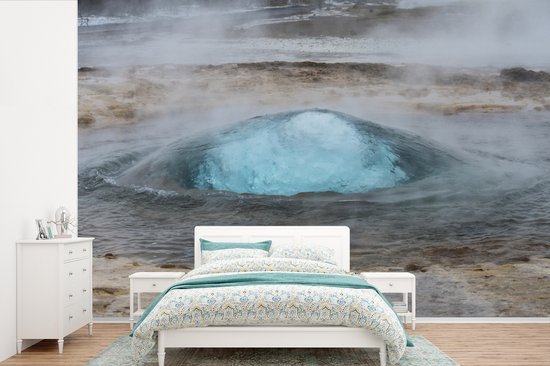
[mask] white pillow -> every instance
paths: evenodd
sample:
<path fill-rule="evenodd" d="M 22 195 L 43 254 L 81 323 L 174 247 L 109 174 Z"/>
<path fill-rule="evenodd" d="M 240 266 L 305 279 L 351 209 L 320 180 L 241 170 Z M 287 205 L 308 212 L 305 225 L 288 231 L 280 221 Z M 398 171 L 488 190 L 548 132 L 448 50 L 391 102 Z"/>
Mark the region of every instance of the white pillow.
<path fill-rule="evenodd" d="M 282 245 L 271 248 L 270 257 L 279 258 L 286 258 L 305 259 L 324 262 L 332 264 L 336 264 L 335 257 L 335 253 L 334 249 L 316 245 Z"/>

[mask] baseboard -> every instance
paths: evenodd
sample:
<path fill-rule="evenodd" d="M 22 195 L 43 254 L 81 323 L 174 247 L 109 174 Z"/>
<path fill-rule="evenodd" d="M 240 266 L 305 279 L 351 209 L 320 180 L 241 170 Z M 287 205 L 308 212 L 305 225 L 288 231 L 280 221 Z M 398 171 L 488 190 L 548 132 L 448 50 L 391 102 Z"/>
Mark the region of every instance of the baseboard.
<path fill-rule="evenodd" d="M 441 323 L 482 323 L 499 324 L 497 323 L 507 324 L 520 323 L 518 324 L 537 323 L 550 323 L 550 317 L 422 317 L 418 318 L 417 316 L 416 321 L 418 323 L 432 324 Z"/>
<path fill-rule="evenodd" d="M 129 323 L 129 319 L 128 318 L 114 317 L 94 317 L 93 320 L 93 322 L 97 324 L 106 323 Z"/>
<path fill-rule="evenodd" d="M 520 324 L 535 323 L 542 323 L 540 324 L 550 323 L 550 317 L 421 317 L 416 319 L 416 324 L 436 324 L 438 323 L 442 324 L 457 323 L 455 324 L 464 323 L 464 324 L 471 323 L 485 323 L 496 324 L 500 323 L 505 324 L 512 324 L 516 323 Z M 93 319 L 93 323 L 129 323 L 128 318 L 114 317 L 98 317 Z"/>

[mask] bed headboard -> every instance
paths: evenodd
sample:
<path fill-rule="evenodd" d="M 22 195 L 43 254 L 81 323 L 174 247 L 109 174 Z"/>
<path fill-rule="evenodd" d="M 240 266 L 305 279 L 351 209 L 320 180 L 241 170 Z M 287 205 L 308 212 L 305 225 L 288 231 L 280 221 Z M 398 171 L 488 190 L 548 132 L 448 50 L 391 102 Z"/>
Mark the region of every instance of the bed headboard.
<path fill-rule="evenodd" d="M 225 242 L 255 242 L 267 240 L 272 240 L 272 248 L 282 244 L 286 245 L 291 244 L 316 244 L 334 249 L 336 264 L 348 272 L 350 269 L 350 232 L 349 227 L 345 226 L 196 226 L 194 234 L 195 254 L 194 264 L 195 268 L 201 265 L 201 261 L 200 238 L 212 241 Z"/>

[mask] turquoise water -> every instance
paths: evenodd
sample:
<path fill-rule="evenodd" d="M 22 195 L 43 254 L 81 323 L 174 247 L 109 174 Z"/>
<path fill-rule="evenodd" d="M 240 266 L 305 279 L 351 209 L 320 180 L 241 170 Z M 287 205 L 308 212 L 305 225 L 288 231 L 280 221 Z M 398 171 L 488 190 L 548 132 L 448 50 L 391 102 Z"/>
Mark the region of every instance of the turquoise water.
<path fill-rule="evenodd" d="M 544 114 L 465 115 L 445 118 L 402 115 L 407 132 L 377 125 L 337 113 L 337 117 L 347 119 L 342 128 L 355 143 L 348 144 L 346 139 L 332 138 L 335 125 L 322 119 L 318 126 L 306 124 L 318 136 L 329 136 L 329 144 L 320 146 L 313 139 L 305 145 L 302 138 L 283 154 L 273 152 L 272 158 L 292 162 L 294 150 L 302 146 L 314 151 L 301 157 L 329 155 L 327 146 L 335 147 L 347 154 L 343 160 L 322 159 L 320 163 L 325 172 L 309 168 L 306 159 L 288 172 L 299 184 L 292 189 L 299 192 L 240 193 L 241 188 L 255 187 L 240 178 L 250 176 L 258 169 L 267 175 L 272 167 L 241 169 L 220 169 L 227 166 L 222 160 L 213 165 L 214 157 L 221 157 L 239 138 L 255 141 L 255 132 L 262 137 L 269 130 L 271 115 L 229 125 L 194 135 L 183 122 L 178 135 L 174 127 L 162 128 L 162 121 L 100 130 L 81 131 L 79 162 L 79 234 L 97 237 L 95 251 L 99 255 L 109 252 L 139 259 L 146 262 L 191 265 L 193 256 L 193 229 L 195 225 L 349 225 L 352 235 L 352 266 L 402 265 L 404 261 L 441 261 L 441 255 L 457 264 L 478 262 L 480 258 L 499 262 L 530 255 L 550 255 L 550 212 L 548 205 L 550 194 L 550 162 L 546 148 L 550 132 L 550 119 Z M 373 155 L 376 168 L 386 176 L 386 187 L 368 187 L 359 192 L 343 193 L 331 188 L 331 169 L 323 166 L 330 163 L 349 186 L 362 184 L 373 161 L 358 159 L 369 144 L 359 142 L 370 134 L 377 137 Z M 265 152 L 283 143 L 279 141 L 259 154 L 252 150 L 249 157 L 226 156 L 233 164 L 247 166 L 246 161 L 266 162 Z M 211 168 L 218 180 L 225 174 L 233 174 L 231 181 L 237 188 L 207 184 L 205 167 Z M 284 113 L 278 116 L 292 121 L 291 115 Z M 352 171 L 345 166 L 344 160 L 352 162 Z M 389 151 L 391 157 L 378 159 Z M 304 115 L 314 117 L 317 110 Z M 180 138 L 187 133 L 195 137 Z M 421 139 L 415 132 L 427 135 Z M 257 186 L 265 190 L 268 184 Z"/>
<path fill-rule="evenodd" d="M 292 196 L 301 193 L 325 192 L 346 193 L 365 193 L 373 190 L 393 187 L 431 175 L 435 171 L 448 167 L 454 160 L 420 137 L 391 129 L 341 113 L 327 110 L 313 109 L 255 117 L 230 128 L 193 138 L 184 137 L 151 153 L 136 164 L 117 176 L 116 182 L 121 185 L 139 187 L 160 191 L 194 189 L 265 195 Z"/>
<path fill-rule="evenodd" d="M 217 137 L 213 147 L 205 154 L 204 160 L 200 163 L 195 181 L 195 188 L 268 195 L 284 195 L 288 196 L 304 192 L 322 192 L 329 191 L 343 193 L 366 192 L 374 189 L 392 187 L 409 179 L 406 173 L 397 165 L 398 157 L 389 144 L 373 134 L 363 133 L 344 116 L 327 111 L 309 110 L 296 113 L 256 118 L 254 122 L 233 133 L 223 134 Z"/>

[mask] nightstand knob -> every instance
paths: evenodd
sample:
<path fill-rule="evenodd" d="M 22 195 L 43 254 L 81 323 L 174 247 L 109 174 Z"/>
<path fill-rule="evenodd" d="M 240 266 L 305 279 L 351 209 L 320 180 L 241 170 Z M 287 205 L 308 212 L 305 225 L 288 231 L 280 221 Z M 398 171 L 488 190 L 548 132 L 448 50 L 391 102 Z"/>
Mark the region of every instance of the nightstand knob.
<path fill-rule="evenodd" d="M 69 255 L 73 254 L 73 251 L 69 250 Z"/>
<path fill-rule="evenodd" d="M 73 319 L 73 316 L 71 315 L 70 314 L 69 319 Z"/>
<path fill-rule="evenodd" d="M 393 287 L 394 284 L 391 282 L 389 284 L 390 287 Z"/>
<path fill-rule="evenodd" d="M 69 294 L 69 298 L 72 298 L 74 296 L 71 294 Z"/>
<path fill-rule="evenodd" d="M 73 274 L 73 272 L 69 272 L 69 276 L 72 276 Z"/>
<path fill-rule="evenodd" d="M 152 286 L 155 287 L 156 287 L 156 283 L 152 283 Z"/>

